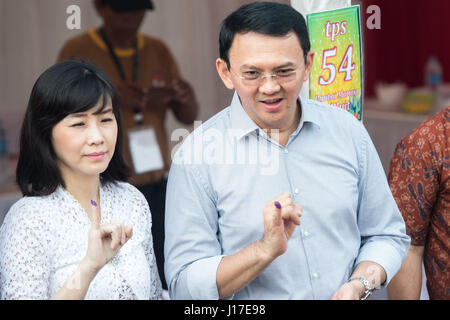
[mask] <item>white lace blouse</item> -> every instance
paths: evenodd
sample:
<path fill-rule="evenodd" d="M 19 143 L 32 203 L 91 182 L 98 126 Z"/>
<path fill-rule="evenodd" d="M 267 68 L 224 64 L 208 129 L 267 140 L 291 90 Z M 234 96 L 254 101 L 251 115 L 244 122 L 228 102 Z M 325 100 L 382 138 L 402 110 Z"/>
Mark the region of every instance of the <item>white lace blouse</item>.
<path fill-rule="evenodd" d="M 0 299 L 49 299 L 59 290 L 74 272 L 86 253 L 88 242 L 88 233 L 91 223 L 80 203 L 61 186 L 53 194 L 41 197 L 24 197 L 11 207 L 0 229 Z M 122 247 L 116 256 L 100 270 L 89 286 L 85 299 L 162 299 L 162 291 L 154 254 L 151 230 L 151 214 L 145 198 L 136 188 L 127 183 L 118 182 L 117 184 L 105 184 L 100 189 L 100 199 L 102 223 L 123 221 L 133 226 L 133 237 Z"/>

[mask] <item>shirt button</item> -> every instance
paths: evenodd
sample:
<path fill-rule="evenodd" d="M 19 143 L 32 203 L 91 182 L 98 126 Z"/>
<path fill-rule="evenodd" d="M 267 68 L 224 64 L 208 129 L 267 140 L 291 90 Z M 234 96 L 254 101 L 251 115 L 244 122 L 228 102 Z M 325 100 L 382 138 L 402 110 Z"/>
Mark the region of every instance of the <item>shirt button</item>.
<path fill-rule="evenodd" d="M 305 232 L 303 233 L 305 237 L 307 237 L 311 234 L 307 231 L 303 231 Z"/>
<path fill-rule="evenodd" d="M 299 189 L 297 188 L 295 188 L 294 192 L 297 196 L 299 193 Z"/>
<path fill-rule="evenodd" d="M 284 149 L 284 152 L 287 154 L 289 152 L 288 149 Z"/>
<path fill-rule="evenodd" d="M 315 279 L 319 278 L 319 274 L 317 273 L 313 273 L 313 275 L 312 275 L 314 279 Z"/>

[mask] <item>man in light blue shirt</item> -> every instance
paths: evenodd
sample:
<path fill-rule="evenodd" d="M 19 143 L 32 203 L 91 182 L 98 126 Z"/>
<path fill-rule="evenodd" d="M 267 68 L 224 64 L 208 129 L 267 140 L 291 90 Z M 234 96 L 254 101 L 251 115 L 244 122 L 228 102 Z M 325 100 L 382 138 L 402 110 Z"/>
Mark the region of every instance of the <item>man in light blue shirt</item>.
<path fill-rule="evenodd" d="M 375 287 L 386 285 L 399 269 L 409 247 L 404 222 L 389 189 L 383 169 L 373 144 L 365 128 L 348 112 L 335 107 L 298 97 L 303 84 L 308 78 L 314 55 L 311 51 L 304 18 L 289 6 L 276 3 L 253 3 L 240 8 L 225 19 L 220 34 L 220 57 L 216 63 L 218 72 L 226 87 L 235 91 L 231 105 L 197 128 L 184 142 L 175 155 L 169 176 L 166 204 L 165 273 L 172 299 L 358 299 L 367 297 Z"/>

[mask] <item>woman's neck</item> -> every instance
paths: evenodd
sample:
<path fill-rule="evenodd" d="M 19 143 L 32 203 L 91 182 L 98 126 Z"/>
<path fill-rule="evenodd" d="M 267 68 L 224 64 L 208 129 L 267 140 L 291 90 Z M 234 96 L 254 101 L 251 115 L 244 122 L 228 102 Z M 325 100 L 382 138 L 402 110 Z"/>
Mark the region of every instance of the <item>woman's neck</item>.
<path fill-rule="evenodd" d="M 94 200 L 100 208 L 100 189 L 99 191 L 100 184 L 100 180 L 98 175 L 93 177 L 72 177 L 68 179 L 64 179 L 65 183 L 65 188 L 81 205 L 84 209 L 90 220 L 92 216 L 92 209 L 91 200 Z"/>

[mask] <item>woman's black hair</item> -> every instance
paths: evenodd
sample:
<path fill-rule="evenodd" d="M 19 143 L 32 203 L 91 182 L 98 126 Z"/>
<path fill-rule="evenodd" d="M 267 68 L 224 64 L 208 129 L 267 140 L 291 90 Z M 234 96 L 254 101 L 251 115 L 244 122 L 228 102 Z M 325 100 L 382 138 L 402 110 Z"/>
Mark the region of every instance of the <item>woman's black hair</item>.
<path fill-rule="evenodd" d="M 254 32 L 271 36 L 284 36 L 292 31 L 296 34 L 302 48 L 305 62 L 307 54 L 310 50 L 310 42 L 305 19 L 300 13 L 290 6 L 286 4 L 271 2 L 254 2 L 242 6 L 231 14 L 223 21 L 219 37 L 219 48 L 220 58 L 226 62 L 228 68 L 230 68 L 229 56 L 229 52 L 236 34 L 241 33 Z"/>
<path fill-rule="evenodd" d="M 55 125 L 70 114 L 84 112 L 97 105 L 101 97 L 104 105 L 95 113 L 100 113 L 106 106 L 108 99 L 111 100 L 113 112 L 117 121 L 118 131 L 114 154 L 106 170 L 100 174 L 102 183 L 118 181 L 126 181 L 130 174 L 130 170 L 123 157 L 122 148 L 122 131 L 120 111 L 114 87 L 106 75 L 99 69 L 90 63 L 74 60 L 68 60 L 56 64 L 44 71 L 33 86 L 21 130 L 20 143 L 20 151 L 16 173 L 17 182 L 24 196 L 42 196 L 51 194 L 60 185 L 65 187 L 57 162 L 57 158 L 52 143 L 52 131 Z"/>

